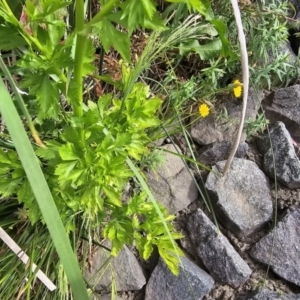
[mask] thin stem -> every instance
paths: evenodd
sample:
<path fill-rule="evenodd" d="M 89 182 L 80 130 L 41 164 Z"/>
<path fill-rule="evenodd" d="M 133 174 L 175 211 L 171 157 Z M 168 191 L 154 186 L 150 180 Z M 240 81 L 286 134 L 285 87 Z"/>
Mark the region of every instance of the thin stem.
<path fill-rule="evenodd" d="M 76 30 L 77 34 L 76 39 L 75 58 L 74 79 L 77 87 L 75 99 L 72 101 L 73 103 L 74 114 L 78 117 L 82 116 L 83 112 L 82 104 L 83 100 L 83 79 L 82 81 L 84 55 L 86 47 L 87 41 L 87 34 L 83 33 L 84 25 L 84 0 L 76 0 L 76 12 L 75 10 Z"/>
<path fill-rule="evenodd" d="M 248 56 L 247 51 L 246 40 L 244 32 L 239 8 L 237 0 L 231 0 L 232 5 L 235 17 L 238 30 L 239 41 L 242 61 L 243 83 L 244 88 L 243 99 L 243 104 L 242 113 L 238 130 L 238 132 L 235 139 L 234 144 L 232 148 L 223 170 L 223 176 L 225 175 L 230 166 L 239 145 L 243 129 L 246 112 L 248 95 L 249 85 L 249 73 Z"/>

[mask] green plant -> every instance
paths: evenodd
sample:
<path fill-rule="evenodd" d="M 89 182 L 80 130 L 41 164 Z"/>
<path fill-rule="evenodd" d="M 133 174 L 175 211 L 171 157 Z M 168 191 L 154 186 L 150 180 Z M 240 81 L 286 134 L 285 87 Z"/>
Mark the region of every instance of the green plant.
<path fill-rule="evenodd" d="M 85 9 L 83 0 L 74 2 L 75 26 L 70 33 L 63 19 L 71 2 L 60 0 L 26 1 L 20 16 L 15 14 L 5 0 L 0 0 L 1 31 L 0 42 L 17 62 L 8 68 L 13 76 L 20 75 L 18 85 L 28 93 L 23 100 L 13 87 L 14 99 L 34 137 L 37 129 L 43 142 L 37 144 L 27 137 L 11 100 L 7 93 L 1 109 L 7 125 L 1 137 L 3 141 L 0 153 L 1 176 L 0 193 L 2 197 L 17 197 L 18 202 L 25 207 L 17 208 L 18 216 L 27 226 L 21 237 L 30 236 L 32 229 L 48 228 L 64 268 L 48 269 L 50 259 L 56 255 L 50 239 L 42 260 L 37 259 L 40 252 L 33 250 L 37 240 L 33 239 L 31 259 L 39 262 L 39 266 L 46 266 L 51 276 L 58 275 L 60 288 L 59 298 L 67 297 L 69 290 L 66 286 L 66 273 L 76 299 L 88 299 L 73 252 L 77 247 L 81 236 L 78 232 L 84 232 L 90 239 L 101 227 L 101 235 L 112 241 L 111 255 L 116 255 L 125 243 L 135 245 L 142 257 L 147 260 L 155 245 L 172 272 L 178 273 L 178 255 L 183 254 L 173 239 L 180 239 L 182 234 L 176 233 L 171 221 L 175 218 L 156 202 L 135 165 L 148 153 L 147 145 L 150 141 L 146 130 L 160 124 L 155 115 L 161 103 L 160 99 L 150 96 L 148 86 L 135 82 L 146 65 L 138 64 L 134 70 L 122 63 L 122 80 L 116 84 L 105 76 L 97 77 L 114 84 L 118 90 L 117 95 L 107 94 L 94 101 L 83 102 L 83 79 L 96 71 L 93 65 L 95 50 L 89 35 L 97 35 L 106 53 L 113 46 L 120 54 L 125 62 L 130 62 L 129 41 L 131 33 L 140 26 L 161 31 L 167 28 L 159 17 L 153 2 L 148 0 L 137 3 L 131 0 L 121 2 L 113 0 L 101 2 L 101 9 L 92 19 L 85 22 Z M 3 300 L 12 295 L 26 292 L 26 297 L 46 297 L 45 290 L 39 286 L 35 291 L 30 290 L 34 277 L 30 269 L 19 279 L 9 271 L 2 281 Z M 144 191 L 134 195 L 127 204 L 121 201 L 124 186 L 132 176 L 137 177 Z M 208 3 L 188 3 L 189 7 L 206 14 Z M 10 281 L 23 282 L 27 274 L 31 281 L 20 290 Z M 3 264 L 10 266 L 11 258 L 8 253 L 3 259 Z M 73 250 L 67 240 L 66 231 L 71 238 Z M 17 37 L 8 41 L 7 35 Z M 29 245 L 22 239 L 22 247 Z M 5 288 L 7 284 L 13 285 L 9 290 Z M 14 233 L 18 233 L 17 228 L 12 227 Z M 8 78 L 7 70 L 1 68 Z M 165 39 L 170 39 L 172 35 L 166 35 Z"/>
<path fill-rule="evenodd" d="M 253 135 L 257 135 L 258 133 L 262 133 L 266 128 L 269 123 L 269 120 L 264 117 L 266 116 L 262 113 L 257 115 L 256 119 L 249 119 L 245 121 L 246 132 L 248 137 L 252 136 Z"/>

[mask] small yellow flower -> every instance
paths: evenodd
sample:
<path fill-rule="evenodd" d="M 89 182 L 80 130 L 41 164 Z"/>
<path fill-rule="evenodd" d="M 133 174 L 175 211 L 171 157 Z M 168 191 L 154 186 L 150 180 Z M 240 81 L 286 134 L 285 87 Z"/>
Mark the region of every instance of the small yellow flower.
<path fill-rule="evenodd" d="M 199 109 L 199 113 L 201 117 L 205 117 L 209 115 L 210 111 L 210 109 L 208 105 L 204 103 L 202 104 L 200 104 Z"/>
<path fill-rule="evenodd" d="M 242 93 L 242 86 L 241 82 L 237 79 L 233 81 L 234 86 L 233 89 L 234 96 L 237 98 L 241 97 Z"/>

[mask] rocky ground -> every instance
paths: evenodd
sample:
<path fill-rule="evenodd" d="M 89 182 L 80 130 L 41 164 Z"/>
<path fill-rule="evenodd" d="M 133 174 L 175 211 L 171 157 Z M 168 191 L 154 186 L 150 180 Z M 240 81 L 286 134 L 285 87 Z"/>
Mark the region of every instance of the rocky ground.
<path fill-rule="evenodd" d="M 230 169 L 225 176 L 220 176 L 237 127 L 235 120 L 241 108 L 241 103 L 225 102 L 229 115 L 227 121 L 214 119 L 213 115 L 205 119 L 199 119 L 191 130 L 191 136 L 197 147 L 195 152 L 198 160 L 212 167 L 212 171 L 198 171 L 194 165 L 187 165 L 178 157 L 166 152 L 164 165 L 154 172 L 152 171 L 147 174 L 149 184 L 155 196 L 173 213 L 177 215 L 176 226 L 185 236 L 180 245 L 187 255 L 182 261 L 181 270 L 179 277 L 172 275 L 155 253 L 147 263 L 136 257 L 134 249 L 125 248 L 120 257 L 113 261 L 111 270 L 97 280 L 97 290 L 102 294 L 100 299 L 110 299 L 104 288 L 110 285 L 112 269 L 115 275 L 119 299 L 151 300 L 170 299 L 240 300 L 253 299 L 300 299 L 300 162 L 299 158 L 300 128 L 300 84 L 274 91 L 265 97 L 262 92 L 259 98 L 250 93 L 247 113 L 247 117 L 255 117 L 259 110 L 261 103 L 270 121 L 269 131 L 247 140 L 245 135 Z M 187 146 L 179 135 L 173 145 L 170 140 L 163 141 L 160 148 L 190 155 Z M 86 275 L 90 278 L 94 270 L 99 269 L 105 259 L 99 253 L 94 256 L 91 273 Z M 212 205 L 216 220 L 206 204 L 209 200 Z M 274 174 L 276 169 L 276 181 Z"/>

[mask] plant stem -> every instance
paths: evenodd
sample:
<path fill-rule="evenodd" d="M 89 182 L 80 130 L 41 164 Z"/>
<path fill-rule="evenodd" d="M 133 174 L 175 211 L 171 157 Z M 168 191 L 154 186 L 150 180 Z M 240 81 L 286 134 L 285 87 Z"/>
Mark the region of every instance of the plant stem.
<path fill-rule="evenodd" d="M 83 112 L 82 104 L 83 100 L 83 65 L 84 55 L 86 47 L 87 41 L 87 33 L 83 32 L 84 26 L 84 0 L 76 0 L 75 7 L 76 11 L 75 12 L 76 32 L 77 34 L 76 39 L 75 58 L 74 77 L 77 88 L 76 89 L 76 94 L 75 98 L 72 102 L 75 116 L 80 117 L 82 116 Z"/>
<path fill-rule="evenodd" d="M 238 34 L 242 61 L 243 83 L 244 88 L 243 97 L 243 105 L 241 117 L 237 135 L 236 136 L 234 143 L 227 160 L 225 166 L 223 170 L 223 176 L 225 175 L 229 168 L 234 157 L 240 142 L 244 124 L 246 112 L 248 95 L 249 85 L 249 71 L 248 58 L 246 42 L 241 16 L 237 0 L 231 0 L 232 5 L 237 27 L 238 29 Z"/>
<path fill-rule="evenodd" d="M 83 65 L 84 55 L 86 48 L 88 36 L 91 26 L 99 22 L 107 15 L 111 12 L 117 0 L 112 0 L 104 5 L 98 13 L 94 17 L 91 21 L 84 25 L 84 0 L 76 0 L 75 5 L 76 12 L 75 13 L 76 29 L 77 35 L 76 39 L 75 58 L 74 77 L 77 88 L 76 96 L 73 102 L 73 107 L 75 116 L 80 117 L 83 113 L 82 105 L 83 99 L 83 83 L 82 79 L 83 71 Z"/>

